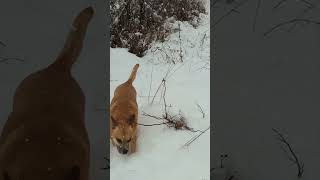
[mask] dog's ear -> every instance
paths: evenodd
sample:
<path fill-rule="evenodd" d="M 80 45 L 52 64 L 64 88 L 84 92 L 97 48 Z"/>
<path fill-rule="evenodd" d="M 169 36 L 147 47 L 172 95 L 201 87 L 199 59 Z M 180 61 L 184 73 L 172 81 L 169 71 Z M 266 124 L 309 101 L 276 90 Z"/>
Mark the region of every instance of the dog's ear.
<path fill-rule="evenodd" d="M 127 123 L 131 126 L 135 125 L 135 114 L 134 114 L 130 116 L 127 121 L 129 122 Z"/>
<path fill-rule="evenodd" d="M 118 124 L 112 116 L 111 117 L 112 125 L 112 129 L 113 129 L 118 126 Z"/>

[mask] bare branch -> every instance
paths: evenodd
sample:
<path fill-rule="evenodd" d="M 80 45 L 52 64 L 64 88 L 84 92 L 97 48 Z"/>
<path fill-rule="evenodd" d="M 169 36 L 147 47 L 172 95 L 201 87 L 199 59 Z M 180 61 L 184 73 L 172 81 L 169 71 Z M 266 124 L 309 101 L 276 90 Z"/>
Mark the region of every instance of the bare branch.
<path fill-rule="evenodd" d="M 147 126 L 154 126 L 165 125 L 170 128 L 173 128 L 177 130 L 187 130 L 193 132 L 203 132 L 199 130 L 194 130 L 194 129 L 189 127 L 186 122 L 184 117 L 179 113 L 178 115 L 173 115 L 173 116 L 168 113 L 168 106 L 166 100 L 166 93 L 167 89 L 166 85 L 166 81 L 167 80 L 163 79 L 161 84 L 164 89 L 161 98 L 163 98 L 164 108 L 164 112 L 161 117 L 148 114 L 144 112 L 143 113 L 144 116 L 150 117 L 158 120 L 162 120 L 163 121 L 162 123 L 148 124 L 142 124 L 138 123 L 138 125 Z"/>
<path fill-rule="evenodd" d="M 179 38 L 179 49 L 180 47 L 179 52 L 180 62 L 183 62 L 183 57 L 181 43 L 181 27 L 179 22 L 178 26 L 179 24 L 179 34 L 178 32 Z"/>
<path fill-rule="evenodd" d="M 320 25 L 320 22 L 312 20 L 306 19 L 294 19 L 289 21 L 283 22 L 271 28 L 264 33 L 264 36 L 268 36 L 270 34 L 274 31 L 283 26 L 299 22 L 305 22 L 303 23 L 313 24 Z"/>
<path fill-rule="evenodd" d="M 151 87 L 152 87 L 153 75 L 153 71 L 154 65 L 152 64 L 151 76 L 149 89 L 148 98 L 148 103 L 150 103 L 149 98 L 150 100 Z"/>
<path fill-rule="evenodd" d="M 160 117 L 148 114 L 144 112 L 143 113 L 144 116 L 153 118 L 158 120 L 162 120 L 163 121 L 162 123 L 148 124 L 142 124 L 138 123 L 138 125 L 147 126 L 154 126 L 165 125 L 170 128 L 173 128 L 177 130 L 187 130 L 193 132 L 203 132 L 200 130 L 194 130 L 194 129 L 189 127 L 182 116 L 172 116 L 165 112 L 162 116 L 163 117 Z"/>
<path fill-rule="evenodd" d="M 159 117 L 145 113 L 146 112 L 143 112 L 143 116 L 151 117 L 158 120 L 164 120 L 164 118 L 163 117 Z"/>
<path fill-rule="evenodd" d="M 286 2 L 288 1 L 286 0 L 281 0 L 272 8 L 275 9 L 276 9 Z M 310 2 L 306 0 L 299 0 L 299 1 L 304 3 L 305 4 L 309 7 L 313 7 L 314 5 Z"/>
<path fill-rule="evenodd" d="M 163 79 L 163 84 L 164 90 L 163 97 L 165 112 L 165 118 L 167 119 L 168 118 L 167 105 L 165 97 L 166 95 L 166 81 L 167 80 Z"/>
<path fill-rule="evenodd" d="M 300 0 L 300 2 L 302 2 L 306 4 L 307 6 L 312 7 L 315 5 L 310 2 L 306 0 Z"/>
<path fill-rule="evenodd" d="M 208 128 L 197 135 L 193 137 L 182 146 L 183 147 L 187 147 L 191 145 L 189 144 L 191 144 L 196 140 L 202 135 L 210 129 L 211 129 L 211 126 L 209 127 Z"/>
<path fill-rule="evenodd" d="M 297 15 L 295 19 L 300 19 L 304 18 L 304 15 L 308 13 L 310 11 L 316 7 L 315 5 L 311 4 L 312 5 L 307 5 L 307 8 L 303 10 L 303 12 L 301 14 Z M 291 24 L 293 25 L 286 31 L 288 32 L 292 31 L 298 24 L 297 22 L 295 23 Z"/>
<path fill-rule="evenodd" d="M 163 78 L 163 79 L 159 85 L 157 90 L 153 97 L 153 98 L 151 102 L 152 105 L 154 101 L 156 96 L 159 91 L 162 86 L 163 88 L 164 82 L 164 80 L 165 82 L 170 73 L 173 69 L 174 68 L 170 68 L 170 65 L 164 77 Z"/>
<path fill-rule="evenodd" d="M 255 32 L 256 27 L 257 19 L 261 4 L 262 0 L 258 0 L 258 1 L 255 13 L 253 24 L 253 32 Z"/>
<path fill-rule="evenodd" d="M 155 98 L 158 92 L 162 86 L 163 84 L 164 78 L 160 84 L 159 84 L 158 88 L 155 93 L 155 95 L 154 95 L 152 100 L 151 103 L 152 105 L 153 103 Z"/>
<path fill-rule="evenodd" d="M 304 165 L 299 159 L 294 151 L 292 146 L 285 138 L 280 132 L 273 128 L 272 130 L 276 133 L 277 137 L 278 140 L 287 148 L 289 152 L 288 151 L 289 155 L 289 160 L 293 162 L 297 167 L 298 174 L 297 175 L 298 178 L 302 177 L 304 170 Z"/>
<path fill-rule="evenodd" d="M 213 26 L 212 27 L 214 28 L 228 16 L 232 14 L 233 13 L 239 13 L 239 11 L 237 9 L 239 8 L 247 2 L 248 2 L 248 0 L 244 0 L 244 1 L 238 4 L 233 8 L 227 12 L 227 13 L 222 16 L 214 23 L 213 22 Z"/>
<path fill-rule="evenodd" d="M 277 9 L 279 7 L 288 0 L 280 0 L 273 8 L 273 9 Z"/>
<path fill-rule="evenodd" d="M 8 61 L 13 60 L 17 61 L 24 62 L 25 60 L 18 58 L 8 58 L 0 57 L 0 63 L 7 63 Z"/>
<path fill-rule="evenodd" d="M 166 123 L 164 122 L 162 123 L 148 124 L 144 124 L 138 123 L 138 125 L 145 126 L 155 126 L 162 125 L 166 125 Z"/>
<path fill-rule="evenodd" d="M 202 113 L 202 117 L 205 118 L 205 114 L 201 106 L 197 103 L 196 105 L 197 105 L 199 111 Z"/>

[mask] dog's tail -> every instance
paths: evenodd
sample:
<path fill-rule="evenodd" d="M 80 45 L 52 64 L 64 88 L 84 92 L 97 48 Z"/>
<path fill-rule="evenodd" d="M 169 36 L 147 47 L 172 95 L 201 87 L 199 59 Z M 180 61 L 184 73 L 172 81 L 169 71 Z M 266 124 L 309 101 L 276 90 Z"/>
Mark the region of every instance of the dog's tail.
<path fill-rule="evenodd" d="M 94 11 L 92 7 L 88 7 L 81 11 L 78 15 L 74 20 L 72 26 L 72 28 L 67 37 L 63 48 L 56 60 L 52 65 L 55 67 L 58 67 L 64 69 L 68 69 L 70 70 L 73 64 L 77 59 L 81 52 L 84 39 L 86 31 L 87 31 L 87 27 L 94 13 Z"/>
<path fill-rule="evenodd" d="M 128 80 L 127 79 L 127 83 L 128 83 L 132 84 L 136 77 L 136 74 L 139 67 L 139 64 L 136 64 L 133 68 L 130 76 Z"/>

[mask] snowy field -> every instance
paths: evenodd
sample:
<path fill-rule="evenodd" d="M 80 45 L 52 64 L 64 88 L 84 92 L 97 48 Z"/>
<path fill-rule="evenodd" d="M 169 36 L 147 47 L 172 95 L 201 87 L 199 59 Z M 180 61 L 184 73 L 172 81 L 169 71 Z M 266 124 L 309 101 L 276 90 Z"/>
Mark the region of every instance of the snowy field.
<path fill-rule="evenodd" d="M 176 22 L 170 26 L 180 27 L 180 37 L 178 32 L 170 35 L 165 43 L 155 43 L 144 58 L 139 58 L 132 54 L 128 53 L 127 49 L 122 49 L 118 48 L 110 50 L 110 103 L 116 87 L 127 80 L 131 72 L 132 68 L 136 62 L 140 64 L 136 79 L 133 84 L 137 91 L 137 100 L 139 107 L 139 123 L 146 124 L 160 123 L 161 121 L 150 117 L 144 116 L 143 112 L 156 116 L 161 116 L 164 112 L 164 104 L 161 95 L 165 92 L 163 87 L 156 93 L 163 79 L 166 75 L 166 89 L 165 98 L 169 113 L 175 115 L 182 114 L 185 118 L 188 126 L 197 130 L 206 130 L 210 125 L 210 43 L 210 28 L 209 21 L 210 13 L 201 15 L 200 27 L 194 28 L 189 23 L 181 22 Z M 125 156 L 121 155 L 117 152 L 116 148 L 110 145 L 110 159 L 111 163 L 110 176 L 111 180 L 144 180 L 148 179 L 157 180 L 175 180 L 179 179 L 188 180 L 210 180 L 210 131 L 207 131 L 189 146 L 184 146 L 189 140 L 200 133 L 183 130 L 176 130 L 161 124 L 161 126 L 139 126 L 138 137 L 138 146 L 137 153 L 130 156 Z M 174 60 L 175 64 L 167 62 Z M 180 54 L 182 54 L 182 63 Z M 151 102 L 155 95 L 153 103 Z"/>

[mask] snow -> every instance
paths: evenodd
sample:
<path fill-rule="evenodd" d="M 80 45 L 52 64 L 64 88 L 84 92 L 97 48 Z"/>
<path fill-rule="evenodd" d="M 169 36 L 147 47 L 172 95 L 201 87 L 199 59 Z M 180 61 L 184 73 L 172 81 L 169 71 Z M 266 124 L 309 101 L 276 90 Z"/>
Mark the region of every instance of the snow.
<path fill-rule="evenodd" d="M 160 98 L 163 91 L 162 87 L 157 94 L 153 103 L 151 104 L 152 99 L 166 74 L 170 72 L 166 79 L 166 100 L 170 114 L 177 115 L 180 113 L 185 117 L 189 126 L 197 130 L 206 130 L 210 125 L 210 71 L 209 67 L 210 63 L 210 33 L 209 18 L 210 14 L 202 14 L 199 27 L 195 28 L 187 22 L 175 22 L 174 26 L 178 27 L 180 23 L 181 32 L 176 32 L 168 37 L 167 41 L 160 43 L 155 43 L 143 58 L 141 58 L 129 53 L 127 49 L 115 48 L 110 49 L 110 103 L 116 87 L 127 80 L 135 63 L 140 63 L 136 79 L 133 84 L 137 91 L 137 101 L 139 108 L 139 123 L 146 124 L 160 123 L 161 121 L 143 115 L 143 112 L 160 117 L 164 111 L 163 99 Z M 184 144 L 200 133 L 183 130 L 177 130 L 163 126 L 139 126 L 138 137 L 138 148 L 136 153 L 128 156 L 120 155 L 115 148 L 110 143 L 110 161 L 111 165 L 110 174 L 110 179 L 115 180 L 132 180 L 151 179 L 156 180 L 160 179 L 175 180 L 179 179 L 188 180 L 210 180 L 210 131 L 206 132 L 186 148 Z M 197 104 L 201 106 L 205 116 L 201 113 Z"/>

